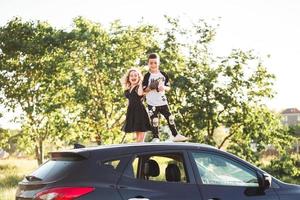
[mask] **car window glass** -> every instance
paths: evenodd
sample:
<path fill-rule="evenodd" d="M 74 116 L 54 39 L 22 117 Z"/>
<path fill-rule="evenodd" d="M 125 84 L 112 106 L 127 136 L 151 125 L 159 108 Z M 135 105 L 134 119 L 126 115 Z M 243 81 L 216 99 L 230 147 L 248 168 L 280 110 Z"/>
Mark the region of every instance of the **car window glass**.
<path fill-rule="evenodd" d="M 103 166 L 112 170 L 117 170 L 118 167 L 120 163 L 120 159 L 116 159 L 118 160 L 112 160 L 103 162 Z"/>
<path fill-rule="evenodd" d="M 133 170 L 133 174 L 132 174 L 134 178 L 137 178 L 138 174 L 138 164 L 139 158 L 135 158 L 132 164 Z"/>
<path fill-rule="evenodd" d="M 245 167 L 238 163 L 224 157 L 213 154 L 201 152 L 202 153 L 192 153 L 194 159 L 196 164 L 203 184 L 221 185 L 242 186 L 254 187 L 258 187 L 258 180 L 255 172 Z"/>
<path fill-rule="evenodd" d="M 64 175 L 70 170 L 72 166 L 76 165 L 77 162 L 73 161 L 62 161 L 50 160 L 48 161 L 42 165 L 30 175 L 30 176 L 38 178 L 44 181 L 52 181 L 56 180 L 60 178 Z"/>
<path fill-rule="evenodd" d="M 182 155 L 176 154 L 166 154 L 162 155 L 158 155 L 140 156 L 136 157 L 126 171 L 125 175 L 130 177 L 135 178 L 152 181 L 169 182 L 179 182 L 184 183 L 188 182 L 185 168 Z"/>

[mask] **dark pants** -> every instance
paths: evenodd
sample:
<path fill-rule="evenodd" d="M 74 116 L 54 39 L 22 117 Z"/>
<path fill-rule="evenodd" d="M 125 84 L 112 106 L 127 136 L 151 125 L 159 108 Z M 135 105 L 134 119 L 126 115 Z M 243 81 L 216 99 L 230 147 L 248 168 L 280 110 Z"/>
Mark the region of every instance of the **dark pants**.
<path fill-rule="evenodd" d="M 153 137 L 155 138 L 159 138 L 159 130 L 158 132 L 159 126 L 159 119 L 158 115 L 161 114 L 162 114 L 167 121 L 168 123 L 168 125 L 171 131 L 173 136 L 175 136 L 178 134 L 176 128 L 174 118 L 169 109 L 168 105 L 158 106 L 154 106 L 148 105 L 149 114 L 152 128 Z"/>

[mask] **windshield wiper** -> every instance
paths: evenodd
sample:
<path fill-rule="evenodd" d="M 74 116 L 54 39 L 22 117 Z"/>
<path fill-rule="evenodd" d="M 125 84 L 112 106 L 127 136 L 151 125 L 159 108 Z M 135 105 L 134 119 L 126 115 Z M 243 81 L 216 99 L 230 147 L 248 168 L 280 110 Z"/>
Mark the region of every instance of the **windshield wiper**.
<path fill-rule="evenodd" d="M 35 176 L 29 175 L 24 177 L 29 181 L 42 181 L 42 179 Z"/>

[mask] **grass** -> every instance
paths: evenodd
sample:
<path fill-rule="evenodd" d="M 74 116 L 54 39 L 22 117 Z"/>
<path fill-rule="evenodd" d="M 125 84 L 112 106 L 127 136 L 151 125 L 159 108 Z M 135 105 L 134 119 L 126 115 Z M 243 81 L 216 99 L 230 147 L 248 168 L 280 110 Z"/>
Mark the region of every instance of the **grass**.
<path fill-rule="evenodd" d="M 24 176 L 28 174 L 37 168 L 37 164 L 36 160 L 20 159 L 16 159 L 13 158 L 5 160 L 0 160 L 0 200 L 13 200 L 15 199 L 15 195 L 18 182 L 22 180 Z"/>

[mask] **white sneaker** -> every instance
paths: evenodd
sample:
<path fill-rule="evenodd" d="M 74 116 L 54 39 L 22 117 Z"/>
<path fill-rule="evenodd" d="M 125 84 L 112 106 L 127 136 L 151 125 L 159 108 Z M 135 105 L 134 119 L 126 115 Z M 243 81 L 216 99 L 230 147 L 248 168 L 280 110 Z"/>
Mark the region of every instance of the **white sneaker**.
<path fill-rule="evenodd" d="M 154 143 L 160 142 L 160 139 L 158 138 L 153 138 L 151 142 Z"/>
<path fill-rule="evenodd" d="M 189 138 L 184 136 L 180 134 L 178 134 L 173 138 L 173 142 L 181 142 L 189 140 Z"/>
<path fill-rule="evenodd" d="M 173 139 L 174 141 L 174 136 L 170 135 L 168 139 L 165 140 L 165 142 L 174 142 Z"/>

